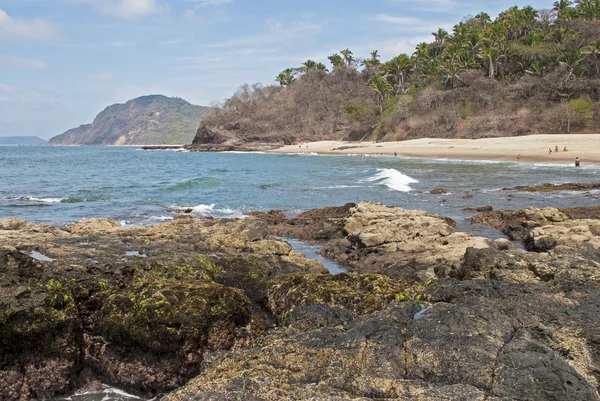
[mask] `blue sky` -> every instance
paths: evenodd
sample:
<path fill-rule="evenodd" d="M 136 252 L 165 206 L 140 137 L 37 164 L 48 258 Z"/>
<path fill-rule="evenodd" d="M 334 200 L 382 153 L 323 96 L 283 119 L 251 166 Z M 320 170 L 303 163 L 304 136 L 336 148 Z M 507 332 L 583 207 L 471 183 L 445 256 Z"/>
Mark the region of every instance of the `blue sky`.
<path fill-rule="evenodd" d="M 66 130 L 92 121 L 96 114 L 109 105 L 147 94 L 162 94 L 181 97 L 195 104 L 206 105 L 226 99 L 242 84 L 260 82 L 271 85 L 278 72 L 288 67 L 295 67 L 310 58 L 328 64 L 326 56 L 348 47 L 359 57 L 365 57 L 376 48 L 385 60 L 401 53 L 411 53 L 417 43 L 431 40 L 431 33 L 439 27 L 450 28 L 464 17 L 484 11 L 493 16 L 512 5 L 532 5 L 535 9 L 551 8 L 551 0 L 514 1 L 428 0 L 140 0 L 0 0 L 0 136 L 31 135 L 49 138 Z"/>

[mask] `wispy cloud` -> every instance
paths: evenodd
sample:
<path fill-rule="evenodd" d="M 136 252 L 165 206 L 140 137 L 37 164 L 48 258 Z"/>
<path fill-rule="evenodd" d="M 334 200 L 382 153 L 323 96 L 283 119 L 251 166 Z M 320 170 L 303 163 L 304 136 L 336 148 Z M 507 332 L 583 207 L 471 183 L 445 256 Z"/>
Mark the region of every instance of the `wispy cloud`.
<path fill-rule="evenodd" d="M 461 7 L 464 5 L 454 0 L 389 0 L 394 3 L 405 5 L 409 9 L 426 11 L 436 13 L 445 13 L 451 11 L 457 7 Z"/>
<path fill-rule="evenodd" d="M 109 72 L 100 72 L 102 73 L 92 74 L 89 77 L 96 81 L 104 82 L 111 81 L 115 79 L 114 75 Z"/>
<path fill-rule="evenodd" d="M 11 94 L 16 92 L 17 91 L 16 88 L 13 87 L 8 85 L 2 84 L 0 84 L 0 94 Z"/>
<path fill-rule="evenodd" d="M 423 21 L 418 18 L 404 17 L 400 17 L 394 16 L 387 14 L 378 14 L 374 17 L 379 21 L 395 24 L 411 26 L 417 26 L 422 25 Z"/>
<path fill-rule="evenodd" d="M 105 14 L 125 19 L 138 19 L 146 17 L 150 15 L 169 11 L 169 7 L 158 2 L 158 0 L 72 0 L 77 3 L 81 3 L 90 5 L 101 12 Z"/>
<path fill-rule="evenodd" d="M 193 3 L 197 3 L 196 7 L 197 7 L 217 6 L 234 3 L 233 2 L 233 0 L 185 0 L 188 2 Z"/>
<path fill-rule="evenodd" d="M 0 9 L 0 40 L 4 40 L 13 38 L 33 40 L 51 40 L 60 37 L 59 28 L 57 24 L 40 19 L 27 20 L 10 16 L 2 9 Z"/>
<path fill-rule="evenodd" d="M 322 29 L 322 23 L 315 22 L 304 20 L 299 20 L 293 21 L 287 24 L 277 19 L 270 19 L 265 22 L 267 28 L 267 32 L 261 35 L 247 36 L 232 39 L 211 45 L 212 48 L 230 48 L 251 46 L 255 48 L 262 46 L 271 46 L 275 43 L 285 44 L 305 42 L 313 41 L 318 36 Z"/>
<path fill-rule="evenodd" d="M 0 68 L 10 68 L 33 69 L 41 70 L 47 68 L 47 64 L 44 62 L 39 60 L 22 58 L 22 57 L 6 55 L 0 55 Z"/>
<path fill-rule="evenodd" d="M 185 19 L 191 22 L 201 22 L 204 18 L 194 10 L 192 9 L 185 9 L 183 15 L 184 19 Z"/>

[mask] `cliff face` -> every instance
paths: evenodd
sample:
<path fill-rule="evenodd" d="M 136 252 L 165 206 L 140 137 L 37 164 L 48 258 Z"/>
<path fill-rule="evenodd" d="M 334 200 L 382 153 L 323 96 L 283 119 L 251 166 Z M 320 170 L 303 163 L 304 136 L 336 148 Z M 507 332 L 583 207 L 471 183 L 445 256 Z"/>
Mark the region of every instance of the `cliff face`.
<path fill-rule="evenodd" d="M 92 124 L 81 125 L 49 140 L 50 145 L 141 145 L 164 144 L 185 144 L 191 142 L 198 125 L 208 108 L 193 105 L 180 98 L 170 98 L 160 95 L 152 95 L 133 99 L 124 104 L 116 104 L 108 107 L 97 116 Z"/>

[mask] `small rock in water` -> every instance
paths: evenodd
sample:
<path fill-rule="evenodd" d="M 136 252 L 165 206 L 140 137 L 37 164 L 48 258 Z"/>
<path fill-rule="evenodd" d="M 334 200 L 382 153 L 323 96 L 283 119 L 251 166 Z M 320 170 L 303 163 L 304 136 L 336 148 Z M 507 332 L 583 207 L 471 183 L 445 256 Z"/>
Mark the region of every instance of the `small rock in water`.
<path fill-rule="evenodd" d="M 430 191 L 432 192 L 429 193 L 434 194 L 446 194 L 447 192 L 448 191 L 444 188 L 439 187 L 441 188 L 436 188 Z"/>

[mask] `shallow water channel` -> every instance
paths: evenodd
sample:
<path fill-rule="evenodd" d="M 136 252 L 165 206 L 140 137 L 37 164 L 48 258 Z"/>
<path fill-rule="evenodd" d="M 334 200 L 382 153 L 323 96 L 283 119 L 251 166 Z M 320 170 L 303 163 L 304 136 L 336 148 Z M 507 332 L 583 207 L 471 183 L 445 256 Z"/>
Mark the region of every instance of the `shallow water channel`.
<path fill-rule="evenodd" d="M 282 240 L 288 242 L 292 246 L 293 250 L 304 255 L 306 258 L 311 259 L 317 260 L 323 263 L 327 268 L 330 274 L 337 274 L 346 273 L 349 271 L 347 269 L 336 262 L 332 260 L 326 258 L 316 253 L 322 248 L 323 244 L 301 241 L 288 238 L 284 237 L 278 237 Z"/>

